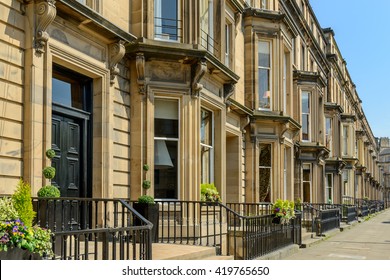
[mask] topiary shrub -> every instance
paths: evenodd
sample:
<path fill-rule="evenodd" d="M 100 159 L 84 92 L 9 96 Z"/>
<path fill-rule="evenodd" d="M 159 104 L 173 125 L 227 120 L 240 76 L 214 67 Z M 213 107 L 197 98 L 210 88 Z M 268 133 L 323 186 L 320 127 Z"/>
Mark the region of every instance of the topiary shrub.
<path fill-rule="evenodd" d="M 53 179 L 55 176 L 56 171 L 54 167 L 48 166 L 43 169 L 43 174 L 46 179 Z"/>
<path fill-rule="evenodd" d="M 143 195 L 138 198 L 138 203 L 150 204 L 154 204 L 155 202 L 153 197 L 148 195 Z"/>
<path fill-rule="evenodd" d="M 20 179 L 17 186 L 16 190 L 12 196 L 12 202 L 16 211 L 18 212 L 20 220 L 27 226 L 32 226 L 32 223 L 34 218 L 36 214 L 33 210 L 33 206 L 31 196 L 31 188 L 29 184 Z"/>
<path fill-rule="evenodd" d="M 60 190 L 56 187 L 52 185 L 47 185 L 43 187 L 37 192 L 38 197 L 52 198 L 56 198 L 60 197 Z"/>
<path fill-rule="evenodd" d="M 48 149 L 46 152 L 46 156 L 50 159 L 54 158 L 56 154 L 54 150 L 52 149 Z"/>
<path fill-rule="evenodd" d="M 151 182 L 148 180 L 144 180 L 142 186 L 144 189 L 149 189 L 151 186 Z"/>

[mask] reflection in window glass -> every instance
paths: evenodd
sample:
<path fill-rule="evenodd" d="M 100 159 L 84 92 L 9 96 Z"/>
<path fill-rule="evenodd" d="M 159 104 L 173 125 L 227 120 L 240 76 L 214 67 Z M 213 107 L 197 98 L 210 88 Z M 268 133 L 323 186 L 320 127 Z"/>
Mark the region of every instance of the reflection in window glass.
<path fill-rule="evenodd" d="M 271 144 L 260 144 L 260 148 L 259 169 L 259 197 L 260 201 L 263 201 L 270 202 L 271 179 L 272 164 L 271 149 L 272 148 Z"/>

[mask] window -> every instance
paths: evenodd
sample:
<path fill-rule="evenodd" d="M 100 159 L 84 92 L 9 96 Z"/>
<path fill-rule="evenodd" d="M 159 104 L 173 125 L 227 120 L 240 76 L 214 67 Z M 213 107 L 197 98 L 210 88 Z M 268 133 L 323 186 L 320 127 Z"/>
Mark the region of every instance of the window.
<path fill-rule="evenodd" d="M 76 0 L 79 2 L 82 4 L 83 4 L 94 10 L 99 13 L 101 12 L 100 9 L 101 9 L 100 0 Z"/>
<path fill-rule="evenodd" d="M 332 154 L 332 144 L 333 146 L 332 139 L 332 119 L 330 117 L 326 117 L 326 126 L 325 135 L 326 147 L 330 150 L 329 155 L 331 158 Z"/>
<path fill-rule="evenodd" d="M 266 202 L 270 202 L 270 192 L 272 180 L 271 181 L 272 167 L 272 145 L 270 144 L 260 144 L 260 148 L 259 169 L 259 198 L 261 202 L 266 201 Z"/>
<path fill-rule="evenodd" d="M 282 76 L 283 82 L 282 80 L 283 86 L 283 107 L 283 111 L 284 115 L 290 115 L 290 90 L 291 92 L 290 83 L 290 74 L 291 72 L 290 67 L 291 63 L 290 52 L 284 52 L 283 61 L 283 78 Z"/>
<path fill-rule="evenodd" d="M 329 203 L 332 204 L 333 202 L 333 174 L 329 173 L 326 173 L 325 184 L 325 203 Z"/>
<path fill-rule="evenodd" d="M 214 179 L 214 136 L 213 117 L 213 113 L 210 111 L 201 108 L 201 124 L 200 128 L 201 144 L 200 142 L 201 148 L 201 183 L 213 183 Z"/>
<path fill-rule="evenodd" d="M 269 6 L 268 0 L 260 0 L 260 8 L 263 9 L 269 9 L 269 7 L 268 4 Z"/>
<path fill-rule="evenodd" d="M 343 125 L 342 128 L 342 155 L 344 156 L 348 155 L 348 148 L 349 134 L 349 130 L 347 125 Z"/>
<path fill-rule="evenodd" d="M 155 38 L 158 39 L 167 40 L 178 41 L 180 34 L 179 35 L 180 24 L 178 12 L 179 11 L 178 2 L 177 0 L 155 0 L 154 5 L 154 14 L 155 18 L 154 23 L 154 28 Z"/>
<path fill-rule="evenodd" d="M 304 71 L 305 71 L 305 49 L 304 45 L 301 45 L 301 70 Z"/>
<path fill-rule="evenodd" d="M 155 194 L 155 198 L 167 198 L 178 199 L 178 174 L 179 142 L 179 104 L 178 100 L 168 99 L 159 99 L 155 98 L 154 133 L 154 172 Z"/>
<path fill-rule="evenodd" d="M 349 194 L 348 188 L 349 182 L 349 170 L 344 170 L 342 174 L 342 189 L 343 187 L 342 192 L 344 196 L 345 196 Z"/>
<path fill-rule="evenodd" d="M 218 56 L 218 48 L 217 43 L 214 39 L 214 13 L 213 0 L 200 0 L 200 9 L 201 13 L 200 16 L 201 38 L 201 45 L 207 50 L 217 56 Z"/>
<path fill-rule="evenodd" d="M 308 92 L 302 92 L 302 98 L 301 102 L 302 106 L 301 105 L 302 115 L 302 140 L 305 141 L 310 141 L 310 116 L 311 118 L 310 111 L 310 93 Z"/>
<path fill-rule="evenodd" d="M 294 64 L 295 66 L 296 60 L 296 51 L 295 38 L 292 38 L 291 45 L 292 43 L 292 64 Z"/>
<path fill-rule="evenodd" d="M 272 99 L 271 90 L 271 43 L 267 41 L 259 41 L 258 46 L 258 75 L 259 109 L 271 109 L 271 97 Z"/>
<path fill-rule="evenodd" d="M 232 48 L 232 24 L 228 22 L 227 22 L 225 26 L 225 65 L 230 68 L 232 63 L 231 64 L 232 54 L 231 56 Z"/>
<path fill-rule="evenodd" d="M 303 186 L 303 202 L 311 202 L 311 180 L 312 182 L 311 173 L 311 164 L 303 164 L 302 184 Z"/>

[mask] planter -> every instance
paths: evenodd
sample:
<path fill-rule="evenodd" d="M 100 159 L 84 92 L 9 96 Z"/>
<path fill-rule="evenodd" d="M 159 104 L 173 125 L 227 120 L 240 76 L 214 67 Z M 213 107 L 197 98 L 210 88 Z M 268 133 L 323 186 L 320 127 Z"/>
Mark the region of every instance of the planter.
<path fill-rule="evenodd" d="M 39 256 L 39 254 L 33 253 L 25 249 L 17 248 L 11 248 L 6 251 L 1 251 L 0 254 L 0 260 L 42 260 L 42 257 Z"/>
<path fill-rule="evenodd" d="M 142 215 L 142 216 L 153 224 L 153 227 L 151 232 L 152 236 L 152 242 L 157 243 L 158 241 L 159 236 L 158 232 L 159 228 L 159 206 L 156 202 L 156 204 L 138 203 L 134 203 L 133 208 Z M 135 220 L 135 225 L 138 226 L 141 224 L 141 221 L 138 219 Z"/>
<path fill-rule="evenodd" d="M 277 216 L 274 216 L 272 219 L 272 223 L 277 224 L 281 224 L 281 217 Z"/>

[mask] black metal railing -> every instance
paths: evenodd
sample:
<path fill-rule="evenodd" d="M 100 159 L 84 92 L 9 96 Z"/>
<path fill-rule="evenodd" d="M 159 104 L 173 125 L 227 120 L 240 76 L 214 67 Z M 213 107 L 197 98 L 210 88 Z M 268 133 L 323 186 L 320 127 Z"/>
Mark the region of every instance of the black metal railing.
<path fill-rule="evenodd" d="M 228 230 L 227 241 L 227 255 L 234 255 L 234 259 L 241 259 L 248 260 L 258 258 L 274 251 L 292 244 L 301 244 L 301 214 L 297 212 L 296 217 L 284 223 L 279 224 L 273 223 L 274 215 L 270 214 L 259 216 L 243 216 L 226 207 L 227 213 Z"/>
<path fill-rule="evenodd" d="M 314 232 L 320 236 L 325 232 L 340 227 L 341 213 L 341 205 L 337 204 L 319 203 L 301 203 L 302 215 L 302 227 L 306 228 L 307 232 Z"/>
<path fill-rule="evenodd" d="M 320 210 L 319 213 L 318 217 L 316 217 L 316 225 L 317 223 L 316 231 L 316 235 L 321 236 L 323 235 L 323 233 L 333 229 L 339 228 L 340 226 L 340 219 L 341 221 L 340 213 L 340 209 L 338 208 L 333 208 L 335 209 Z"/>
<path fill-rule="evenodd" d="M 117 259 L 123 260 L 128 259 L 136 259 L 147 260 L 152 258 L 151 231 L 153 225 L 132 208 L 128 202 L 118 199 L 67 198 L 46 199 L 44 198 L 33 198 L 33 204 L 37 214 L 36 223 L 41 226 L 50 229 L 54 234 L 52 242 L 53 243 L 54 259 Z"/>
<path fill-rule="evenodd" d="M 182 21 L 177 19 L 163 18 L 159 17 L 155 17 L 154 20 L 154 32 L 155 38 L 165 40 L 176 41 L 180 41 L 182 37 Z"/>
<path fill-rule="evenodd" d="M 254 259 L 289 245 L 301 243 L 301 214 L 297 212 L 297 216 L 286 223 L 276 224 L 272 222 L 271 203 L 231 203 L 227 206 L 220 203 L 211 203 L 199 201 L 155 200 L 159 206 L 158 243 L 183 244 L 216 247 L 216 254 L 227 255 L 233 255 L 235 259 Z M 34 198 L 33 202 L 37 212 L 37 223 L 54 231 L 53 246 L 55 253 L 55 259 L 151 259 L 151 224 L 132 208 L 133 201 L 127 201 L 116 199 L 69 198 L 48 199 Z M 135 226 L 137 220 L 141 221 L 141 226 Z"/>
<path fill-rule="evenodd" d="M 214 56 L 219 57 L 219 43 L 205 31 L 203 30 L 201 30 L 201 46 L 208 51 L 214 55 Z"/>
<path fill-rule="evenodd" d="M 358 216 L 357 206 L 353 205 L 343 205 L 342 210 L 342 220 L 343 222 L 350 223 L 356 220 Z"/>

